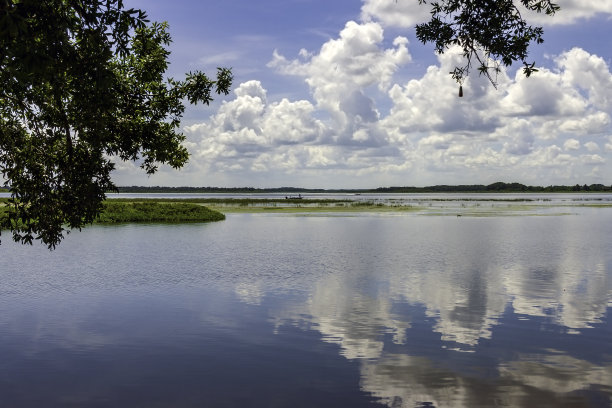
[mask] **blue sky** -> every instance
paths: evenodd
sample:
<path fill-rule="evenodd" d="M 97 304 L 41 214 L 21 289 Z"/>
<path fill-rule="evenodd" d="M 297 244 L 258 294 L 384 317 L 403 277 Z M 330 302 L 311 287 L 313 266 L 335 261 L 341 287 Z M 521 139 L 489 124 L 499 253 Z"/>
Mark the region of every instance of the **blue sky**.
<path fill-rule="evenodd" d="M 191 156 L 189 164 L 180 171 L 162 167 L 156 175 L 148 177 L 132 163 L 118 163 L 114 178 L 117 185 L 226 186 L 333 188 L 368 188 L 382 186 L 517 182 L 534 185 L 612 183 L 612 75 L 611 70 L 612 0 L 559 0 L 562 11 L 554 17 L 528 17 L 545 28 L 545 44 L 532 46 L 530 56 L 542 69 L 528 80 L 514 66 L 500 74 L 498 90 L 476 74 L 464 84 L 465 98 L 457 98 L 457 86 L 448 73 L 461 59 L 456 49 L 438 57 L 430 45 L 421 45 L 415 38 L 414 25 L 427 17 L 428 9 L 414 0 L 310 0 L 260 1 L 126 0 L 126 6 L 145 9 L 152 21 L 168 21 L 173 40 L 169 75 L 179 79 L 186 71 L 198 69 L 213 74 L 217 66 L 232 67 L 236 78 L 231 95 L 219 98 L 208 107 L 189 107 L 181 124 Z"/>

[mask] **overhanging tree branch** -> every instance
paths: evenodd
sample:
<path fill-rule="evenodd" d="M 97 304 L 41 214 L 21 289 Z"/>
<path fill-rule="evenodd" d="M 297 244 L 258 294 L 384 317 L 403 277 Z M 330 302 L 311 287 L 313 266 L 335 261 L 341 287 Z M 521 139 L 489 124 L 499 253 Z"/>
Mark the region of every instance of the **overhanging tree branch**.
<path fill-rule="evenodd" d="M 477 60 L 479 73 L 486 76 L 493 86 L 497 86 L 497 75 L 502 65 L 509 66 L 516 62 L 523 63 L 523 71 L 527 77 L 536 71 L 535 62 L 527 62 L 528 48 L 532 43 L 540 44 L 544 41 L 542 27 L 528 25 L 523 17 L 517 4 L 522 4 L 526 9 L 551 16 L 561 9 L 553 0 L 418 0 L 420 4 L 429 4 L 431 8 L 431 21 L 416 26 L 416 37 L 423 43 L 432 42 L 438 53 L 443 53 L 453 46 L 460 46 L 467 63 L 455 68 L 450 74 L 461 85 L 472 68 L 472 60 Z"/>
<path fill-rule="evenodd" d="M 170 38 L 166 23 L 149 23 L 144 11 L 124 8 L 122 0 L 0 0 L 0 154 L 0 172 L 10 186 L 11 198 L 8 211 L 0 220 L 0 229 L 11 229 L 15 241 L 26 243 L 39 239 L 51 248 L 55 247 L 70 228 L 79 228 L 93 221 L 101 210 L 106 191 L 116 189 L 110 177 L 114 166 L 109 157 L 141 161 L 141 167 L 151 175 L 161 163 L 180 169 L 188 159 L 187 149 L 181 144 L 185 138 L 178 130 L 186 99 L 191 103 L 210 103 L 214 92 L 227 95 L 233 81 L 230 69 L 219 68 L 216 79 L 211 79 L 201 72 L 189 73 L 184 81 L 164 80 L 168 62 Z"/>

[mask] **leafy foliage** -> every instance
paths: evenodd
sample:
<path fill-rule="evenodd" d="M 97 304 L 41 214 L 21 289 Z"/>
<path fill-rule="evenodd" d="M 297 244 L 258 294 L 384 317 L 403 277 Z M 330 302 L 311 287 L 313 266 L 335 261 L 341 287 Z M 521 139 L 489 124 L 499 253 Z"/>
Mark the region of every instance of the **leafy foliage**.
<path fill-rule="evenodd" d="M 12 229 L 14 240 L 27 244 L 38 238 L 51 248 L 58 244 L 66 231 L 92 223 L 101 210 L 106 191 L 117 190 L 111 179 L 115 159 L 138 161 L 147 174 L 153 174 L 161 163 L 180 169 L 188 160 L 188 151 L 181 144 L 185 137 L 177 131 L 185 107 L 182 101 L 210 103 L 214 93 L 227 95 L 233 80 L 230 69 L 218 68 L 216 80 L 211 80 L 202 72 L 190 72 L 184 81 L 163 78 L 168 65 L 170 37 L 165 23 L 149 23 L 143 10 L 125 9 L 122 0 L 0 0 L 0 170 L 10 189 L 9 216 L 2 220 L 2 228 Z"/>
<path fill-rule="evenodd" d="M 451 75 L 460 85 L 468 75 L 473 64 L 477 63 L 479 73 L 486 76 L 494 86 L 498 85 L 496 79 L 502 65 L 509 66 L 515 62 L 522 61 L 524 74 L 528 77 L 537 70 L 534 62 L 527 62 L 529 44 L 533 42 L 539 44 L 543 42 L 543 27 L 535 27 L 527 24 L 514 0 L 419 0 L 419 4 L 431 4 L 431 21 L 416 26 L 416 37 L 424 43 L 433 42 L 437 52 L 442 53 L 452 46 L 459 46 L 463 51 L 463 55 L 467 60 L 465 66 L 455 67 Z M 561 8 L 551 0 L 520 0 L 520 4 L 529 10 L 548 15 L 553 15 Z"/>

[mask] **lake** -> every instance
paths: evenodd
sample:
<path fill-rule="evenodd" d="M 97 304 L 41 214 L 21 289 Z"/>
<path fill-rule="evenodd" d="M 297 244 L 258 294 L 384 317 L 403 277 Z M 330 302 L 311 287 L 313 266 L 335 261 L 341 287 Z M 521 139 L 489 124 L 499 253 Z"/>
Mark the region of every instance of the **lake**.
<path fill-rule="evenodd" d="M 612 208 L 575 207 L 517 214 L 507 212 L 457 217 L 446 212 L 297 214 L 228 214 L 226 221 L 208 224 L 94 226 L 69 234 L 56 250 L 14 244 L 5 232 L 0 251 L 0 407 L 294 407 L 611 407 L 612 399 Z"/>

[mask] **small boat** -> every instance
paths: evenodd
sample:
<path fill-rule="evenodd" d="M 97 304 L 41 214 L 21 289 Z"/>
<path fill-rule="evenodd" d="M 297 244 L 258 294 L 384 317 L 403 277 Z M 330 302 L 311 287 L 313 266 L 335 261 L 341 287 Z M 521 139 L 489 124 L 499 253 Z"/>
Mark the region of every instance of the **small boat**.
<path fill-rule="evenodd" d="M 301 194 L 298 194 L 298 196 L 285 196 L 285 199 L 289 199 L 293 200 L 298 199 L 303 199 L 303 195 L 302 197 Z"/>

